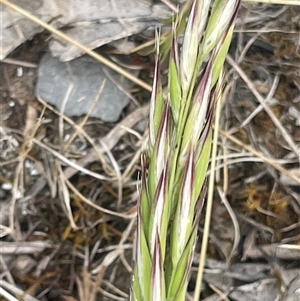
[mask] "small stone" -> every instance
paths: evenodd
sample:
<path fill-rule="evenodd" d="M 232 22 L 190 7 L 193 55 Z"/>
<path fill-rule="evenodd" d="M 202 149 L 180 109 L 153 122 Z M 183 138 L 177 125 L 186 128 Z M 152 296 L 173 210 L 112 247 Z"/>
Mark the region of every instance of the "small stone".
<path fill-rule="evenodd" d="M 105 86 L 99 98 L 91 111 L 90 116 L 98 118 L 106 122 L 117 122 L 122 111 L 128 104 L 130 100 L 121 89 L 130 89 L 134 84 L 117 73 L 107 68 L 92 58 L 86 55 L 69 62 L 61 62 L 47 53 L 42 59 L 39 65 L 38 74 L 38 79 L 36 87 L 36 96 L 42 99 L 55 107 L 66 115 L 70 116 L 79 116 L 87 114 L 97 96 L 100 87 L 104 80 L 106 80 Z M 63 109 L 63 103 L 66 98 L 67 92 L 72 85 L 72 89 Z M 139 71 L 135 71 L 136 76 Z"/>

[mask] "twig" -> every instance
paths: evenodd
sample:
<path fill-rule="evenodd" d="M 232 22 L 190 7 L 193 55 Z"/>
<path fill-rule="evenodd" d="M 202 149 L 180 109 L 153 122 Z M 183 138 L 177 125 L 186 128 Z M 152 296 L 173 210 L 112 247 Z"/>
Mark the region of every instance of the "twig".
<path fill-rule="evenodd" d="M 1 242 L 1 254 L 6 255 L 13 254 L 17 255 L 22 254 L 28 254 L 32 253 L 41 252 L 45 250 L 47 248 L 53 247 L 55 246 L 49 242 L 51 241 L 41 241 L 21 242 L 3 242 L 5 241 Z"/>
<path fill-rule="evenodd" d="M 6 58 L 1 61 L 4 63 L 9 64 L 16 65 L 26 68 L 34 68 L 34 69 L 38 67 L 38 65 L 34 63 L 18 60 L 10 58 Z"/>
<path fill-rule="evenodd" d="M 28 294 L 24 294 L 26 293 L 21 289 L 7 282 L 3 279 L 1 279 L 1 286 L 0 288 L 3 294 L 4 290 L 4 289 L 8 290 L 16 295 L 23 296 L 22 299 L 22 300 L 27 301 L 39 301 L 39 300 L 32 296 Z M 19 301 L 19 299 L 7 299 L 10 301 L 15 301 L 15 300 Z"/>
<path fill-rule="evenodd" d="M 213 291 L 219 295 L 222 300 L 226 301 L 230 301 L 227 296 L 230 291 L 229 291 L 226 293 L 225 293 L 220 290 L 214 285 L 212 283 L 208 283 L 208 285 Z"/>
<path fill-rule="evenodd" d="M 0 295 L 2 296 L 9 301 L 20 301 L 17 299 L 12 295 L 6 291 L 1 287 L 0 288 Z"/>

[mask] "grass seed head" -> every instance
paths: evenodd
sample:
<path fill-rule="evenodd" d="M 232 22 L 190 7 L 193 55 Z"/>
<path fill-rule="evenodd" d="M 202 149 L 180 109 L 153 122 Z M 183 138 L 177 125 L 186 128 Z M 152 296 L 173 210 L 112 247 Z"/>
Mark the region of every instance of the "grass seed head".
<path fill-rule="evenodd" d="M 163 96 L 160 75 L 159 52 L 156 59 L 153 89 L 150 107 L 149 140 L 148 150 L 142 157 L 142 181 L 138 214 L 138 220 L 135 268 L 132 291 L 134 301 L 184 301 L 187 287 L 197 232 L 197 227 L 204 201 L 205 177 L 209 161 L 212 139 L 212 124 L 216 99 L 220 92 L 215 85 L 220 76 L 231 38 L 233 26 L 240 0 L 215 0 L 210 13 L 209 12 L 211 0 L 194 0 L 191 5 L 190 14 L 187 21 L 180 54 L 177 36 L 178 29 L 173 26 L 173 36 L 169 38 L 172 45 L 170 53 L 168 75 L 168 87 L 167 100 Z M 148 157 L 149 165 L 145 162 Z M 208 61 L 204 63 L 206 56 Z"/>

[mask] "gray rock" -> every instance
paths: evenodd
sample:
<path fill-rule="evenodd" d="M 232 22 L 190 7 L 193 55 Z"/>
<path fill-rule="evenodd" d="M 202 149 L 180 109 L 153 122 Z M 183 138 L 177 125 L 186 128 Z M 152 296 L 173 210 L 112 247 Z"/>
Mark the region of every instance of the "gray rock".
<path fill-rule="evenodd" d="M 249 282 L 253 282 L 263 278 L 266 277 L 269 266 L 268 264 L 256 263 L 235 263 L 231 265 L 227 271 L 224 272 L 225 276 L 240 280 L 241 281 Z"/>
<path fill-rule="evenodd" d="M 294 278 L 291 282 L 287 292 L 287 296 L 284 298 L 282 299 L 285 301 L 299 301 L 300 299 L 300 272 L 298 269 L 297 277 Z"/>
<path fill-rule="evenodd" d="M 172 12 L 163 4 L 155 4 L 150 1 L 124 0 L 63 0 L 13 0 L 15 4 L 26 10 L 46 23 L 51 21 L 52 26 L 59 29 L 67 35 L 91 49 L 94 49 L 100 46 L 119 39 L 141 32 L 150 27 L 161 26 L 162 20 L 171 16 Z M 2 5 L 0 8 L 0 16 L 1 20 L 0 25 L 0 41 L 1 45 L 0 50 L 0 60 L 4 59 L 12 50 L 25 41 L 31 38 L 37 33 L 43 30 L 40 26 L 29 20 L 17 12 Z M 60 60 L 65 61 L 71 60 L 81 55 L 82 51 L 76 47 L 64 42 L 57 42 L 57 37 L 50 42 L 50 50 L 54 56 L 60 56 Z"/>
<path fill-rule="evenodd" d="M 91 117 L 96 117 L 107 122 L 113 122 L 117 121 L 122 111 L 129 104 L 129 99 L 119 87 L 127 89 L 131 88 L 133 84 L 129 80 L 125 79 L 117 73 L 107 69 L 98 62 L 87 56 L 81 57 L 66 63 L 60 62 L 57 58 L 53 58 L 50 54 L 46 54 L 41 60 L 38 71 L 38 79 L 36 87 L 36 95 L 52 105 L 65 114 L 69 116 L 79 116 L 87 113 L 92 105 L 97 96 L 101 83 L 106 79 L 105 87 L 90 114 Z M 65 108 L 63 108 L 63 103 L 66 98 L 67 92 L 71 85 L 73 87 L 65 104 Z"/>
<path fill-rule="evenodd" d="M 277 279 L 273 278 L 268 278 L 270 279 L 263 279 L 259 281 L 253 283 L 240 286 L 234 289 L 229 295 L 230 300 L 239 301 L 243 300 L 252 301 L 269 301 L 278 300 L 278 297 L 279 293 Z"/>

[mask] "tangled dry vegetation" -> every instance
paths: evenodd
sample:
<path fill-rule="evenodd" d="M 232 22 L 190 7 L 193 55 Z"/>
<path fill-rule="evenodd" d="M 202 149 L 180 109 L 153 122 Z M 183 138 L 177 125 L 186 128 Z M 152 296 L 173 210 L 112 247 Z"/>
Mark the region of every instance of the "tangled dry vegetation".
<path fill-rule="evenodd" d="M 130 92 L 133 100 L 117 124 L 107 124 L 86 115 L 72 120 L 33 95 L 40 55 L 47 50 L 48 33 L 42 33 L 15 50 L 1 65 L 1 168 L 0 172 L 1 232 L 1 292 L 5 291 L 21 300 L 65 300 L 70 301 L 127 300 L 130 283 L 132 248 L 135 219 L 140 155 L 143 147 L 148 109 L 149 93 L 140 88 Z M 243 3 L 237 22 L 234 38 L 227 60 L 219 145 L 216 173 L 215 198 L 208 254 L 209 258 L 230 264 L 244 262 L 268 265 L 266 276 L 275 276 L 277 280 L 278 294 L 284 293 L 290 282 L 286 274 L 286 270 L 299 267 L 300 224 L 299 167 L 300 118 L 299 7 L 251 3 Z M 223 290 L 206 276 L 204 297 L 217 294 L 221 300 L 236 300 L 228 297 L 229 291 Z M 153 69 L 148 67 L 142 71 L 141 77 L 151 86 Z M 141 35 L 133 38 L 146 43 L 146 38 Z M 191 295 L 194 288 L 194 276 L 190 284 Z M 129 61 L 143 52 L 128 56 Z M 202 228 L 200 224 L 199 233 L 201 239 Z"/>

